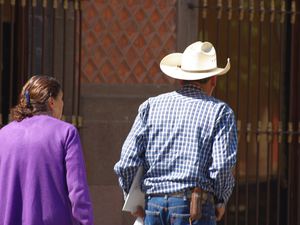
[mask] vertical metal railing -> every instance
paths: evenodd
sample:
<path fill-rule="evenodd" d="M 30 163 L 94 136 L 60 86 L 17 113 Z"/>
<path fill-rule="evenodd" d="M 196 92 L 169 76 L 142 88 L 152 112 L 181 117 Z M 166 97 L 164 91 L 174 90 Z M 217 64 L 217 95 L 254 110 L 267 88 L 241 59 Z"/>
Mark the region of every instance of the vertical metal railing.
<path fill-rule="evenodd" d="M 63 54 L 63 65 L 62 78 L 61 82 L 63 89 L 65 86 L 65 82 L 66 70 L 66 66 L 67 58 L 66 60 L 67 54 L 66 55 L 67 45 L 67 37 L 66 33 L 67 25 L 67 16 L 68 4 L 68 0 L 64 0 L 63 5 L 63 38 L 62 42 Z"/>
<path fill-rule="evenodd" d="M 4 4 L 4 0 L 0 0 L 0 129 L 3 125 L 3 116 L 2 111 L 3 113 L 3 108 L 2 103 L 3 105 L 2 89 L 3 81 L 2 83 L 3 77 L 3 15 L 4 9 L 3 11 Z"/>
<path fill-rule="evenodd" d="M 77 90 L 78 88 L 77 103 L 76 113 L 77 117 L 77 125 L 80 129 L 83 125 L 83 119 L 81 115 L 80 117 L 80 102 L 81 84 L 81 79 L 82 61 L 81 59 L 82 55 L 82 51 L 81 53 L 82 47 L 82 8 L 81 1 L 79 1 L 79 11 L 78 15 L 79 19 L 79 46 L 78 53 L 79 57 L 78 66 L 78 83 Z"/>
<path fill-rule="evenodd" d="M 66 37 L 67 37 L 66 33 L 67 25 L 67 16 L 68 4 L 68 0 L 64 0 L 63 3 L 63 29 L 62 46 L 63 51 L 62 66 L 62 73 L 61 84 L 63 88 L 64 91 L 65 89 L 65 85 L 66 67 L 66 61 L 67 63 L 66 56 L 67 58 L 66 49 L 67 43 Z M 65 113 L 64 113 L 61 119 L 65 121 L 67 119 Z M 63 95 L 63 99 L 65 102 L 65 95 Z"/>
<path fill-rule="evenodd" d="M 77 105 L 76 105 L 78 97 L 78 89 L 74 87 L 78 87 L 78 82 L 77 59 L 77 53 L 75 50 L 73 53 L 73 83 L 72 96 L 73 94 L 72 103 L 72 124 L 75 126 L 77 126 L 77 120 L 78 114 L 76 114 Z M 74 50 L 78 49 L 78 44 L 77 31 L 78 33 L 77 26 L 77 21 L 79 6 L 78 0 L 75 0 L 74 3 L 74 42 L 73 46 Z"/>
<path fill-rule="evenodd" d="M 36 0 L 32 0 L 31 3 L 31 30 L 30 28 L 31 34 L 31 53 L 30 62 L 31 62 L 29 74 L 28 74 L 29 76 L 33 75 L 34 71 L 35 61 L 35 48 L 34 50 L 35 44 L 35 10 L 37 5 L 37 1 Z"/>
<path fill-rule="evenodd" d="M 14 63 L 13 65 L 14 57 L 14 48 L 15 26 L 15 4 L 16 4 L 15 0 L 11 0 L 10 5 L 10 10 L 11 16 L 10 20 L 11 24 L 10 41 L 10 58 L 9 75 L 10 75 L 9 80 L 9 107 L 10 109 L 13 105 L 13 101 L 14 85 Z"/>
<path fill-rule="evenodd" d="M 249 209 L 249 165 L 248 167 L 249 161 L 249 155 L 251 139 L 251 135 L 252 129 L 250 117 L 250 87 L 253 76 L 252 71 L 252 59 L 251 55 L 252 45 L 252 37 L 251 39 L 252 31 L 252 26 L 254 18 L 254 0 L 249 0 L 248 4 L 249 4 L 248 26 L 248 52 L 249 58 L 248 56 L 247 79 L 247 92 L 246 108 L 247 106 L 246 115 L 246 132 L 245 136 L 246 140 L 245 149 L 245 190 L 246 194 L 245 199 L 245 225 L 248 225 Z"/>
<path fill-rule="evenodd" d="M 230 27 L 231 29 L 232 11 L 232 0 L 228 0 L 227 5 L 227 22 L 226 20 L 227 34 L 226 50 L 226 54 L 228 57 L 231 53 L 230 46 L 231 48 L 230 42 L 231 36 Z M 225 93 L 225 97 L 226 101 L 229 101 L 229 78 L 230 77 L 226 76 L 226 83 L 225 88 L 226 92 Z M 228 209 L 227 211 L 226 209 L 224 218 L 225 222 L 225 225 L 229 224 L 228 223 Z"/>
<path fill-rule="evenodd" d="M 278 156 L 277 177 L 277 194 L 276 192 L 277 205 L 276 214 L 277 212 L 276 220 L 276 224 L 279 225 L 281 224 L 281 214 L 280 216 L 282 200 L 281 202 L 282 173 L 282 158 L 283 152 L 282 150 L 284 145 L 283 144 L 283 121 L 282 123 L 283 119 L 284 119 L 280 111 L 278 121 L 279 119 L 278 130 Z M 281 40 L 285 37 L 283 35 L 284 31 L 285 11 L 285 1 L 280 1 L 281 5 L 279 15 L 279 39 Z M 280 61 L 283 62 L 284 60 L 284 48 L 283 41 L 280 41 L 279 44 L 279 49 Z M 280 63 L 279 66 L 279 84 L 283 84 L 284 71 L 282 63 Z M 282 85 L 279 85 L 279 93 L 283 93 L 282 86 Z M 279 111 L 282 107 L 281 101 L 278 102 L 279 106 Z"/>
<path fill-rule="evenodd" d="M 238 25 L 237 38 L 238 44 L 237 53 L 237 60 L 236 67 L 237 65 L 236 80 L 237 93 L 236 96 L 236 108 L 235 106 L 236 111 L 237 127 L 238 137 L 238 141 L 240 142 L 242 123 L 241 124 L 240 105 L 240 89 L 241 67 L 241 31 L 242 25 L 244 18 L 244 2 L 243 0 L 239 0 L 239 14 Z M 238 225 L 239 223 L 239 205 L 240 201 L 239 197 L 240 191 L 240 169 L 239 171 L 240 165 L 240 152 L 237 153 L 237 157 L 236 170 L 235 168 L 236 174 L 235 172 L 236 177 L 235 198 L 235 224 Z"/>
<path fill-rule="evenodd" d="M 290 103 L 288 119 L 288 131 L 289 133 L 287 138 L 288 144 L 288 177 L 287 175 L 288 181 L 288 192 L 287 223 L 288 225 L 295 224 L 296 220 L 295 218 L 297 214 L 295 207 L 295 187 L 294 182 L 295 172 L 296 167 L 294 158 L 295 159 L 297 154 L 295 146 L 295 139 L 297 132 L 297 123 L 296 119 L 299 119 L 299 116 L 296 116 L 295 110 L 297 110 L 296 105 L 300 103 L 294 100 L 295 98 L 294 94 L 296 89 L 298 89 L 298 83 L 296 86 L 293 82 L 295 78 L 296 74 L 294 74 L 295 59 L 293 58 L 295 50 L 293 46 L 295 41 L 295 36 L 293 35 L 293 31 L 295 22 L 296 2 L 294 1 L 290 1 L 289 8 L 290 13 L 287 19 L 287 26 L 290 31 L 291 37 L 290 36 L 291 41 L 290 41 L 288 46 L 287 57 L 290 63 L 287 69 L 291 74 L 289 81 L 289 89 L 290 87 L 289 94 L 290 92 L 289 99 Z M 296 64 L 300 63 L 298 61 Z"/>
<path fill-rule="evenodd" d="M 82 27 L 81 29 L 82 22 L 81 1 L 77 0 L 75 0 L 74 3 L 74 39 L 74 50 L 78 50 L 79 51 L 74 51 L 73 56 L 73 67 L 74 65 L 73 72 L 73 91 L 72 112 L 72 123 L 73 125 L 78 127 L 82 127 L 82 118 L 80 115 L 80 99 L 81 77 L 81 46 L 82 40 L 81 42 L 82 34 Z"/>
<path fill-rule="evenodd" d="M 269 22 L 269 28 L 268 33 L 269 31 L 268 38 L 269 42 L 268 69 L 269 67 L 268 74 L 268 80 L 267 87 L 268 91 L 267 96 L 268 94 L 267 103 L 268 101 L 267 114 L 268 127 L 267 130 L 267 183 L 267 187 L 266 220 L 266 225 L 270 225 L 270 210 L 271 190 L 271 182 L 272 160 L 272 156 L 273 150 L 272 145 L 273 135 L 272 114 L 273 113 L 272 106 L 271 95 L 272 97 L 272 89 L 271 82 L 273 78 L 273 69 L 272 65 L 273 59 L 272 54 L 273 56 L 272 46 L 273 42 L 272 37 L 272 33 L 273 25 L 275 17 L 274 12 L 275 14 L 275 4 L 274 0 L 272 0 L 271 3 L 269 17 L 270 17 Z"/>
<path fill-rule="evenodd" d="M 300 132 L 300 114 L 298 111 L 300 110 L 299 103 L 299 99 L 300 92 L 298 87 L 300 78 L 299 71 L 297 74 L 297 66 L 300 58 L 296 59 L 298 52 L 294 47 L 299 40 L 296 36 L 299 30 L 299 26 L 295 25 L 296 21 L 296 1 L 292 0 L 290 8 L 290 22 L 291 36 L 290 53 L 291 59 L 290 68 L 290 72 L 292 75 L 290 81 L 290 111 L 289 120 L 292 125 L 290 130 L 291 132 L 291 142 L 289 151 L 291 155 L 291 166 L 289 174 L 288 179 L 291 180 L 290 187 L 292 190 L 289 207 L 290 207 L 290 212 L 289 210 L 291 220 L 290 224 L 295 224 L 297 220 L 296 216 L 298 215 L 299 211 L 297 211 L 297 203 L 295 196 L 297 196 L 297 188 L 298 186 L 297 181 L 294 181 L 294 177 L 298 174 L 299 167 L 297 166 L 298 162 L 294 159 L 297 158 L 297 150 L 299 150 L 299 145 L 297 145 L 297 140 L 300 136 L 299 130 Z"/>
<path fill-rule="evenodd" d="M 222 0 L 218 0 L 217 2 L 216 17 L 216 31 L 215 46 L 217 50 L 220 43 L 220 37 L 221 39 L 220 35 L 221 31 L 220 32 L 221 26 L 222 10 Z M 217 85 L 214 89 L 214 95 L 217 95 L 219 87 Z M 206 41 L 205 39 L 204 41 Z"/>
<path fill-rule="evenodd" d="M 207 15 L 207 7 L 208 3 L 207 0 L 202 0 L 202 13 L 201 11 L 202 19 L 202 40 L 205 41 L 206 39 L 206 35 L 204 34 L 206 34 L 205 30 L 206 32 L 205 26 Z"/>
<path fill-rule="evenodd" d="M 226 54 L 228 57 L 231 53 L 230 49 L 231 45 L 229 44 L 231 44 L 230 39 L 231 41 L 231 32 L 230 32 L 232 16 L 232 0 L 228 0 L 227 5 L 227 18 L 226 25 L 227 35 L 226 50 Z M 225 98 L 227 102 L 229 99 L 229 78 L 230 77 L 226 76 L 226 86 L 225 91 L 226 89 Z"/>
<path fill-rule="evenodd" d="M 56 50 L 55 52 L 56 46 L 56 19 L 58 3 L 57 0 L 53 0 L 53 4 L 52 8 L 53 12 L 52 21 L 52 59 L 51 74 L 54 74 L 55 68 L 55 56 Z"/>
<path fill-rule="evenodd" d="M 27 28 L 26 24 L 27 20 L 28 17 L 26 16 L 27 12 L 27 2 L 26 0 L 22 0 L 21 3 L 21 13 L 20 11 L 21 17 L 21 36 L 23 37 L 21 40 L 21 45 L 20 64 L 20 74 L 19 74 L 21 81 L 21 83 L 24 83 L 26 79 L 25 77 L 26 73 L 26 49 L 27 51 L 26 46 L 27 37 L 26 39 L 27 33 L 26 28 Z"/>
<path fill-rule="evenodd" d="M 42 7 L 42 19 L 43 23 L 42 36 L 42 44 L 41 61 L 41 73 L 44 74 L 45 74 L 45 67 L 46 51 L 45 52 L 46 45 L 46 40 L 45 42 L 46 36 L 46 17 L 48 1 L 47 0 L 43 0 Z"/>
<path fill-rule="evenodd" d="M 258 93 L 257 94 L 257 109 L 256 113 L 257 119 L 256 142 L 256 223 L 254 224 L 258 225 L 259 224 L 260 214 L 260 176 L 259 178 L 260 172 L 260 146 L 262 129 L 262 125 L 260 109 L 261 92 L 262 72 L 262 61 L 261 57 L 262 49 L 262 30 L 264 19 L 264 1 L 260 1 L 260 16 L 258 32 L 258 39 L 259 37 L 258 44 L 258 70 L 257 89 Z"/>

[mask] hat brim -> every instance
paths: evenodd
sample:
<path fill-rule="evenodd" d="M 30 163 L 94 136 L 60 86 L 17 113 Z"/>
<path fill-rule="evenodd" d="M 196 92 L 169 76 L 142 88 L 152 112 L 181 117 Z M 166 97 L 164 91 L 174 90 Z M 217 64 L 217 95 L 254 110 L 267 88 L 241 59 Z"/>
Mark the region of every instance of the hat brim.
<path fill-rule="evenodd" d="M 181 64 L 182 53 L 173 53 L 166 56 L 162 59 L 160 63 L 160 67 L 163 73 L 170 77 L 177 79 L 184 80 L 197 80 L 204 79 L 209 77 L 222 75 L 225 74 L 229 71 L 230 67 L 230 60 L 228 57 L 227 62 L 225 68 L 215 68 L 215 69 L 203 72 L 191 72 L 185 71 L 180 68 Z"/>

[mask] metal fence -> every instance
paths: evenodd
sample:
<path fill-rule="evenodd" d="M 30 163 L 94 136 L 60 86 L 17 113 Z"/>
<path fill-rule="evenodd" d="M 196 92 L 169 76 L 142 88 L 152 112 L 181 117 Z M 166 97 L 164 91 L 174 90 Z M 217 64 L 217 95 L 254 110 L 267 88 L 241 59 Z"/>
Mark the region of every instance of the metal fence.
<path fill-rule="evenodd" d="M 0 127 L 9 121 L 9 109 L 17 103 L 17 96 L 21 88 L 28 78 L 34 75 L 44 74 L 56 77 L 61 82 L 64 92 L 64 100 L 65 104 L 64 113 L 64 120 L 71 122 L 75 125 L 81 126 L 81 120 L 79 114 L 80 73 L 81 69 L 81 2 L 78 0 L 71 1 L 63 0 L 0 0 L 0 89 L 1 93 L 0 98 Z"/>
<path fill-rule="evenodd" d="M 295 156 L 300 147 L 300 125 L 299 116 L 300 112 L 296 102 L 299 97 L 293 99 L 292 95 L 294 86 L 292 82 L 298 74 L 292 71 L 293 64 L 300 59 L 295 57 L 293 45 L 299 35 L 294 33 L 295 21 L 299 13 L 296 9 L 296 1 L 257 1 L 251 0 L 245 1 L 241 0 L 237 1 L 208 1 L 205 0 L 191 3 L 190 8 L 199 10 L 199 39 L 212 41 L 218 51 L 218 63 L 225 62 L 227 57 L 231 57 L 232 68 L 228 76 L 219 79 L 215 95 L 227 102 L 235 111 L 237 120 L 239 141 L 238 162 L 235 170 L 236 186 L 227 208 L 226 216 L 222 223 L 231 225 L 252 224 L 262 224 L 267 225 L 271 224 L 284 225 L 296 224 L 296 217 L 297 195 L 295 174 L 297 173 Z"/>

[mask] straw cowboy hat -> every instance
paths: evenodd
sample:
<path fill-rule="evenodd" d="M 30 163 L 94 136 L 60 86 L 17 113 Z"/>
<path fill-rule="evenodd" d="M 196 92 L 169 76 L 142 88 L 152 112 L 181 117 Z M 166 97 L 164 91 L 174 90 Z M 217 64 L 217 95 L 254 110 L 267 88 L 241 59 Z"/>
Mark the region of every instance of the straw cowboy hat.
<path fill-rule="evenodd" d="M 185 49 L 183 53 L 173 53 L 166 56 L 161 60 L 160 65 L 162 72 L 171 77 L 176 79 L 185 80 L 198 80 L 206 78 L 217 75 L 222 75 L 229 71 L 230 67 L 230 58 L 227 59 L 227 64 L 225 68 L 217 68 L 217 61 L 215 49 L 210 42 L 203 42 L 199 41 L 190 45 Z"/>

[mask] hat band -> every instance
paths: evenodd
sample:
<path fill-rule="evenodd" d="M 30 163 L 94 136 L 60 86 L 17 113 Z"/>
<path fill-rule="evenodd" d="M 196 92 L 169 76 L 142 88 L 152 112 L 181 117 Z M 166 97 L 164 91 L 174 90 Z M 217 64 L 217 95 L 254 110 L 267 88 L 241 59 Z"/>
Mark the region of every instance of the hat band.
<path fill-rule="evenodd" d="M 181 66 L 177 66 L 183 71 L 185 72 L 196 73 L 200 73 L 198 72 L 202 73 L 211 72 L 217 69 L 217 68 L 210 69 L 206 70 L 190 70 L 182 69 Z"/>

